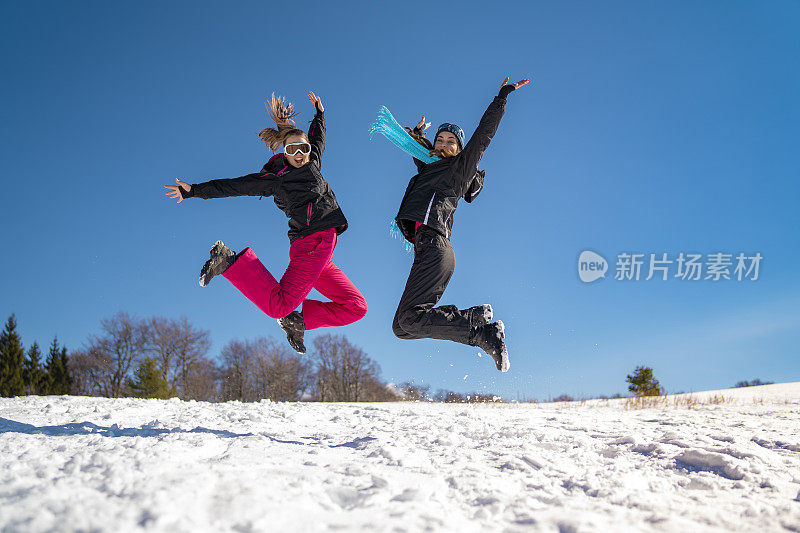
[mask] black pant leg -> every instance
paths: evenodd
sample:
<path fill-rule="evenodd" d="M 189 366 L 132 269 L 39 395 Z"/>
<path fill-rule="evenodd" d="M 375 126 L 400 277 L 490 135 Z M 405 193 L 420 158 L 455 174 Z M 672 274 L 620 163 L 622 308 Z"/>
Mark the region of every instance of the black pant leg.
<path fill-rule="evenodd" d="M 403 339 L 435 338 L 468 344 L 470 331 L 470 314 L 468 310 L 463 311 L 452 305 L 434 307 L 441 297 L 449 282 L 455 268 L 455 259 L 453 250 L 449 240 L 432 230 L 421 227 L 415 236 L 415 258 L 406 285 L 393 321 L 393 330 L 396 336 Z"/>

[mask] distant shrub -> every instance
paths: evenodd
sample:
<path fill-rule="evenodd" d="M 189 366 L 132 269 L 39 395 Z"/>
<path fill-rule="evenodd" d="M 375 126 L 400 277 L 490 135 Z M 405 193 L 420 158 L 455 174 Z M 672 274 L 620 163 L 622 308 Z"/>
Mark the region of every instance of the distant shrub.
<path fill-rule="evenodd" d="M 404 400 L 409 401 L 421 401 L 432 400 L 430 393 L 430 385 L 417 385 L 412 382 L 406 381 L 399 386 L 398 388 L 402 395 Z"/>
<path fill-rule="evenodd" d="M 554 402 L 570 402 L 574 401 L 574 398 L 566 394 L 563 394 L 551 400 Z"/>
<path fill-rule="evenodd" d="M 759 378 L 749 381 L 741 381 L 737 382 L 735 386 L 736 388 L 756 386 L 773 384 L 775 383 L 770 381 L 766 382 L 762 382 Z"/>
<path fill-rule="evenodd" d="M 466 395 L 452 391 L 440 391 L 439 396 L 443 402 L 448 403 L 466 403 Z"/>
<path fill-rule="evenodd" d="M 616 393 L 610 396 L 604 394 L 597 397 L 596 399 L 606 400 L 623 398 L 622 394 L 618 393 Z"/>
<path fill-rule="evenodd" d="M 473 393 L 466 396 L 466 401 L 469 403 L 505 403 L 501 397 L 496 395 L 486 394 Z"/>
<path fill-rule="evenodd" d="M 475 392 L 464 394 L 444 389 L 439 389 L 435 395 L 425 398 L 436 402 L 451 403 L 505 403 L 500 395 L 484 394 Z"/>

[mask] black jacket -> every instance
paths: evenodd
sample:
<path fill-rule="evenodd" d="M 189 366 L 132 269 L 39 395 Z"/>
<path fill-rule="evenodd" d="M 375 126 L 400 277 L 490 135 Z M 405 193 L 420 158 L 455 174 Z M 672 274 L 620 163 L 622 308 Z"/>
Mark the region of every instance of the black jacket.
<path fill-rule="evenodd" d="M 340 234 L 347 229 L 348 224 L 329 185 L 320 172 L 326 128 L 324 114 L 318 110 L 308 131 L 311 150 L 309 163 L 299 168 L 292 167 L 284 158 L 284 154 L 277 154 L 270 159 L 259 172 L 232 179 L 218 179 L 191 185 L 190 193 L 179 188 L 184 198 L 195 197 L 206 199 L 236 196 L 272 196 L 275 203 L 289 218 L 289 240 L 293 241 L 319 231 L 334 228 Z"/>
<path fill-rule="evenodd" d="M 489 105 L 473 135 L 456 157 L 442 159 L 428 165 L 414 158 L 419 173 L 410 180 L 396 218 L 399 228 L 408 241 L 413 242 L 415 222 L 419 222 L 430 227 L 445 237 L 450 238 L 453 222 L 453 214 L 461 197 L 471 203 L 482 189 L 485 172 L 478 170 L 478 164 L 483 154 L 497 130 L 505 108 L 507 94 L 513 90 L 512 86 L 506 85 Z M 425 146 L 432 149 L 431 142 L 418 135 L 418 141 Z"/>

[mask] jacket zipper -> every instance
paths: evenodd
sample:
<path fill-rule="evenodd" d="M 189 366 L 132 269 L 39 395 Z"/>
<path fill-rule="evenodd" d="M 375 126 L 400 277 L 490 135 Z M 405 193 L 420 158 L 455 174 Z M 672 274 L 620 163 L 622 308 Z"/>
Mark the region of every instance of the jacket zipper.
<path fill-rule="evenodd" d="M 310 202 L 308 203 L 307 212 L 307 226 L 310 226 L 310 221 L 312 210 L 312 202 Z"/>
<path fill-rule="evenodd" d="M 423 224 L 427 225 L 430 212 L 435 196 L 436 193 L 434 192 L 427 208 L 426 214 L 424 218 Z"/>

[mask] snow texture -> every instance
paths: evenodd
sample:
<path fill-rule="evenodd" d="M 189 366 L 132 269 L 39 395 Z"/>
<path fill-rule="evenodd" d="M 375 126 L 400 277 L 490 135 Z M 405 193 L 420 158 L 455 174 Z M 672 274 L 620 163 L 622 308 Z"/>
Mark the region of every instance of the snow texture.
<path fill-rule="evenodd" d="M 696 394 L 697 404 L 626 410 L 626 400 L 538 404 L 443 404 L 421 403 L 360 404 L 197 402 L 71 397 L 0 398 L 0 531 L 481 531 L 528 531 L 565 532 L 600 531 L 800 531 L 800 382 Z M 727 401 L 714 403 L 711 399 L 722 394 Z"/>

